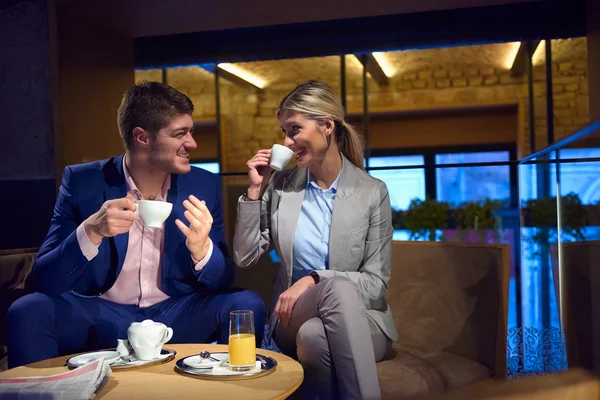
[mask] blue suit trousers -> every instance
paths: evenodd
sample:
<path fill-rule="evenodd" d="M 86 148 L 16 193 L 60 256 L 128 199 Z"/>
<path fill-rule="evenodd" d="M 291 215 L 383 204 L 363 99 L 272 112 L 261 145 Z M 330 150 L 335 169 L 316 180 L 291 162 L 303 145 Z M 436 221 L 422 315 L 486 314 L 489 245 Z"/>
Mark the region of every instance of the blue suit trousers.
<path fill-rule="evenodd" d="M 39 293 L 30 294 L 19 299 L 11 306 L 7 314 L 8 336 L 8 360 L 10 368 L 62 355 L 92 350 L 115 347 L 118 339 L 126 339 L 128 326 L 133 322 L 138 322 L 148 319 L 163 323 L 172 328 L 174 332 L 173 337 L 169 343 L 209 343 L 215 341 L 222 344 L 227 344 L 229 335 L 229 312 L 235 310 L 253 310 L 257 347 L 261 345 L 264 332 L 265 308 L 263 302 L 257 294 L 249 291 L 233 289 L 224 293 L 197 293 L 175 298 L 170 298 L 149 307 L 141 308 L 135 305 L 125 305 L 112 302 L 96 297 L 84 297 L 67 292 L 57 296 L 50 296 Z"/>

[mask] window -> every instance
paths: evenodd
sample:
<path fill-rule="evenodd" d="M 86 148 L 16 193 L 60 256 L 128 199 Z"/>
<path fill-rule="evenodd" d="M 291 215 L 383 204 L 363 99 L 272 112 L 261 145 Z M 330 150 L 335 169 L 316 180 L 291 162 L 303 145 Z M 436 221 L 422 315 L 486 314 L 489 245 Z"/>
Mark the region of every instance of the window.
<path fill-rule="evenodd" d="M 388 188 L 392 208 L 396 210 L 406 210 L 410 204 L 411 200 L 416 198 L 424 200 L 426 197 L 424 168 L 420 167 L 412 169 L 388 170 L 380 170 L 370 171 L 371 175 L 385 182 Z M 400 166 L 424 166 L 424 155 L 409 155 L 407 156 L 387 156 L 373 157 L 369 158 L 369 167 L 375 167 Z"/>
<path fill-rule="evenodd" d="M 589 162 L 584 160 L 595 158 L 600 158 L 600 148 L 590 148 L 576 149 L 561 149 L 559 154 L 560 164 L 560 185 L 561 197 L 570 193 L 577 193 L 583 204 L 593 204 L 600 201 L 600 163 L 590 160 Z M 555 182 L 556 170 L 556 164 L 551 164 L 551 182 Z M 556 185 L 551 185 L 550 189 L 552 197 L 556 195 Z M 552 158 L 555 158 L 556 153 L 552 153 Z M 577 161 L 569 161 L 569 159 L 577 159 Z"/>
<path fill-rule="evenodd" d="M 197 163 L 191 163 L 191 166 L 194 167 L 203 169 L 212 173 L 217 174 L 220 172 L 220 166 L 218 162 L 201 162 Z"/>
<path fill-rule="evenodd" d="M 375 152 L 374 156 L 369 158 L 369 167 L 405 167 L 414 166 L 414 168 L 381 170 L 370 170 L 369 173 L 385 182 L 389 190 L 391 206 L 395 210 L 407 210 L 412 199 L 426 200 L 427 197 L 457 205 L 469 201 L 500 200 L 511 206 L 517 195 L 516 188 L 512 184 L 512 179 L 516 177 L 516 166 L 508 164 L 515 156 L 515 149 L 513 143 L 496 145 L 472 147 L 461 146 L 441 148 L 428 148 L 414 149 L 420 154 L 395 154 L 391 152 Z M 488 166 L 442 167 L 448 164 L 484 163 L 505 161 L 507 165 Z M 410 235 L 409 231 L 395 230 L 393 240 L 408 240 Z"/>
<path fill-rule="evenodd" d="M 453 167 L 436 169 L 436 188 L 438 200 L 458 204 L 469 201 L 480 201 L 488 198 L 492 200 L 510 200 L 510 165 L 504 166 Z M 507 162 L 511 159 L 508 151 L 495 151 L 491 152 L 478 152 L 435 154 L 435 164 L 452 164 L 498 162 Z"/>
<path fill-rule="evenodd" d="M 578 194 L 583 204 L 593 204 L 600 201 L 600 164 L 594 160 L 586 161 L 584 160 L 600 158 L 600 148 L 570 148 L 560 150 L 560 191 L 562 196 L 572 193 Z M 522 201 L 539 198 L 538 170 L 543 168 L 543 164 L 522 164 L 519 169 L 519 187 Z M 548 195 L 552 197 L 556 196 L 557 185 L 556 164 L 549 162 Z M 552 160 L 556 160 L 556 153 L 552 152 L 548 157 Z M 568 161 L 573 158 L 576 161 Z"/>

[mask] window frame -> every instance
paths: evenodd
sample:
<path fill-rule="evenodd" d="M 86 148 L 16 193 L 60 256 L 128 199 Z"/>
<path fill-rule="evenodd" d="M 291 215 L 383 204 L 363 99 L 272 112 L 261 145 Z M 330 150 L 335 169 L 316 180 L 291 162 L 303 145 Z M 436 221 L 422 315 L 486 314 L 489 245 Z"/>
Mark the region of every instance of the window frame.
<path fill-rule="evenodd" d="M 193 166 L 193 164 L 204 163 L 214 163 L 218 164 L 219 168 L 219 173 L 215 175 L 220 175 L 222 171 L 222 166 L 218 159 L 214 158 L 206 159 L 208 158 L 194 158 L 189 160 L 190 165 Z"/>
<path fill-rule="evenodd" d="M 425 183 L 425 192 L 427 198 L 437 199 L 437 168 L 445 164 L 435 164 L 435 156 L 441 154 L 470 153 L 484 152 L 505 151 L 509 152 L 509 161 L 506 162 L 509 168 L 510 202 L 511 208 L 517 208 L 519 204 L 518 175 L 517 143 L 485 143 L 487 144 L 469 145 L 443 146 L 396 148 L 371 150 L 368 158 L 379 157 L 419 155 L 424 157 Z M 483 162 L 481 166 L 486 166 Z"/>

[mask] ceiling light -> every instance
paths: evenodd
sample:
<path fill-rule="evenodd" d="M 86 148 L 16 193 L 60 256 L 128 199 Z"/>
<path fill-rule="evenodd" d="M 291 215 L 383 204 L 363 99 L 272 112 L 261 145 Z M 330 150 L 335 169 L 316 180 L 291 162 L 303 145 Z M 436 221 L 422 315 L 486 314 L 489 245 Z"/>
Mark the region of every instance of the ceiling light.
<path fill-rule="evenodd" d="M 533 65 L 540 65 L 545 63 L 545 50 L 546 46 L 545 44 L 545 40 L 541 40 L 543 41 L 540 41 L 537 47 L 534 51 L 532 58 L 532 61 Z"/>
<path fill-rule="evenodd" d="M 515 62 L 519 49 L 522 44 L 521 42 L 510 42 L 506 44 L 509 48 L 506 54 L 506 58 L 504 62 L 504 68 L 510 70 L 513 66 Z"/>
<path fill-rule="evenodd" d="M 391 77 L 393 76 L 395 71 L 394 70 L 391 65 L 388 61 L 385 55 L 385 53 L 379 52 L 373 52 L 372 54 L 375 59 L 380 66 L 384 73 L 387 77 Z"/>
<path fill-rule="evenodd" d="M 266 82 L 262 79 L 240 68 L 233 64 L 227 63 L 221 63 L 216 66 L 244 80 L 261 89 L 262 89 L 266 86 Z"/>

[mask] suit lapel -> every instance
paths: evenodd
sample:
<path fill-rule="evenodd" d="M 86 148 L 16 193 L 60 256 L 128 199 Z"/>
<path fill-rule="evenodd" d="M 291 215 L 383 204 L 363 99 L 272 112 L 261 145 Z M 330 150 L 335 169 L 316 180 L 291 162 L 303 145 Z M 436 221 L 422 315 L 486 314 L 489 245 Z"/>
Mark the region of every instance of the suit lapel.
<path fill-rule="evenodd" d="M 351 239 L 352 225 L 354 218 L 355 211 L 358 209 L 361 196 L 358 187 L 359 174 L 357 173 L 358 169 L 347 159 L 342 154 L 343 162 L 343 166 L 337 191 L 332 216 L 331 227 L 329 239 L 329 263 L 330 269 L 338 270 L 345 265 L 343 261 L 346 250 Z"/>
<path fill-rule="evenodd" d="M 164 245 L 163 257 L 161 270 L 162 280 L 163 283 L 168 275 L 171 258 L 176 261 L 178 254 L 177 247 L 183 242 L 177 238 L 178 234 L 184 236 L 177 227 L 175 221 L 180 215 L 183 222 L 187 225 L 187 221 L 183 216 L 184 211 L 183 202 L 183 196 L 182 192 L 186 185 L 186 179 L 185 175 L 171 174 L 171 184 L 167 196 L 167 201 L 173 204 L 173 210 L 165 222 Z"/>
<path fill-rule="evenodd" d="M 120 156 L 113 159 L 111 163 L 107 164 L 106 169 L 106 178 L 107 188 L 105 191 L 105 200 L 112 200 L 125 197 L 127 195 L 127 191 L 123 168 L 123 156 Z M 113 237 L 118 257 L 117 275 L 122 268 L 127 250 L 129 236 L 128 232 Z"/>
<path fill-rule="evenodd" d="M 289 176 L 284 179 L 277 217 L 278 233 L 278 238 L 283 260 L 288 270 L 288 286 L 291 280 L 291 275 L 293 264 L 293 241 L 304 195 L 306 186 L 307 170 L 305 169 L 296 168 Z"/>

